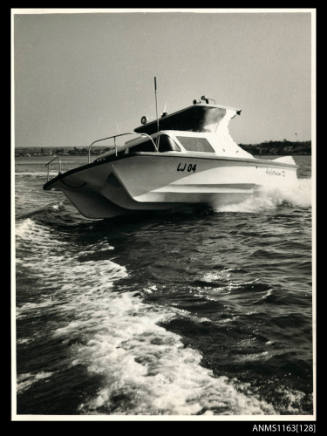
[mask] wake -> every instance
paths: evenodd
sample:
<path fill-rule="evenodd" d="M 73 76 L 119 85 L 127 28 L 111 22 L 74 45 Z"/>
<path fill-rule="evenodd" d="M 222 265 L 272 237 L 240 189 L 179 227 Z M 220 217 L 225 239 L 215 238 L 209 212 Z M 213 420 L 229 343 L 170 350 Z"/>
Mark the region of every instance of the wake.
<path fill-rule="evenodd" d="M 273 210 L 281 206 L 285 206 L 305 208 L 311 208 L 313 196 L 311 178 L 306 179 L 298 179 L 295 184 L 286 187 L 264 188 L 260 189 L 249 198 L 240 203 L 218 206 L 214 204 L 212 206 L 215 212 L 230 212 L 253 213 L 258 213 Z"/>

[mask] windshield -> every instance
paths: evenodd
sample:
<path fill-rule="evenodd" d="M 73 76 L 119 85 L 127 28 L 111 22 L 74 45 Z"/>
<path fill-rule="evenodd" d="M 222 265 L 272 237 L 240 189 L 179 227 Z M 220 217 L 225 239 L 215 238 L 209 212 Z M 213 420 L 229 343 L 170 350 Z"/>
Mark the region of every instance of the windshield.
<path fill-rule="evenodd" d="M 134 153 L 135 152 L 152 152 L 156 151 L 153 140 L 159 149 L 159 152 L 180 151 L 180 148 L 172 138 L 165 134 L 162 134 L 152 140 L 148 140 L 134 146 L 130 148 L 130 152 Z"/>

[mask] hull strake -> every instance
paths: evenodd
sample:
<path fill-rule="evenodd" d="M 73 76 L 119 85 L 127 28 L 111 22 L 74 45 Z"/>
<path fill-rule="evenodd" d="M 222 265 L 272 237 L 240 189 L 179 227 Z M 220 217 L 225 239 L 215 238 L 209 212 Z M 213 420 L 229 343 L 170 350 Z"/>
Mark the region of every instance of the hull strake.
<path fill-rule="evenodd" d="M 143 210 L 160 210 L 173 208 L 188 204 L 206 204 L 225 205 L 242 201 L 249 197 L 261 186 L 275 186 L 280 184 L 291 183 L 296 180 L 296 167 L 282 162 L 262 161 L 255 159 L 204 159 L 197 156 L 189 156 L 178 154 L 159 154 L 152 153 L 144 154 L 140 154 L 109 162 L 104 162 L 97 165 L 88 165 L 60 175 L 45 185 L 45 189 L 55 188 L 62 191 L 81 214 L 89 218 L 107 218 Z"/>

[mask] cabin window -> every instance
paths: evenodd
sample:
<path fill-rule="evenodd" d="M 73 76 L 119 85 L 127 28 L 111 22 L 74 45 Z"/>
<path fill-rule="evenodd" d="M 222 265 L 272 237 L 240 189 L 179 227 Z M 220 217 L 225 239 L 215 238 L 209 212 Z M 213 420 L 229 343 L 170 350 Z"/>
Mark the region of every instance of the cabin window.
<path fill-rule="evenodd" d="M 167 135 L 161 135 L 159 136 L 159 140 L 158 142 L 158 138 L 155 139 L 157 146 L 159 142 L 159 150 L 161 152 L 177 151 L 180 151 L 180 147 L 178 146 L 174 140 Z"/>
<path fill-rule="evenodd" d="M 159 136 L 153 139 L 153 140 L 157 146 L 157 148 L 159 144 L 159 151 L 161 152 L 176 151 L 180 151 L 180 147 L 178 146 L 174 140 L 167 135 L 161 135 Z M 152 152 L 156 151 L 156 150 L 152 141 L 148 140 L 141 143 L 130 148 L 130 151 L 134 153 L 135 152 Z"/>
<path fill-rule="evenodd" d="M 189 151 L 200 152 L 207 152 L 214 153 L 215 151 L 209 143 L 206 138 L 192 137 L 185 137 L 177 136 L 177 138 L 181 143 L 185 149 Z"/>

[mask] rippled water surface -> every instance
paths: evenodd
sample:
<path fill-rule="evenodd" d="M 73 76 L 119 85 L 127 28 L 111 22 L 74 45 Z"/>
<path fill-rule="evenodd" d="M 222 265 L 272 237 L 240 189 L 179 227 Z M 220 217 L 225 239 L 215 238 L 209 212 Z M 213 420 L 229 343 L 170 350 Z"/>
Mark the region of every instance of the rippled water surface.
<path fill-rule="evenodd" d="M 60 193 L 41 190 L 45 177 L 44 161 L 34 158 L 16 161 L 16 287 L 17 325 L 17 413 L 24 414 L 196 415 L 312 414 L 312 308 L 311 275 L 311 186 L 310 157 L 297 157 L 299 182 L 296 187 L 262 194 L 256 198 L 225 210 L 193 210 L 109 221 L 92 221 L 82 218 Z M 69 159 L 65 162 L 65 170 L 84 162 L 85 158 Z"/>

